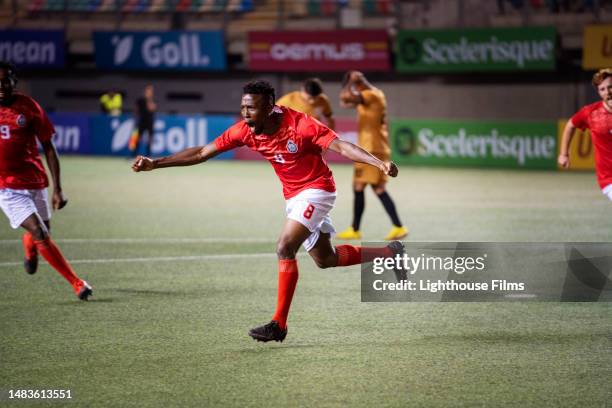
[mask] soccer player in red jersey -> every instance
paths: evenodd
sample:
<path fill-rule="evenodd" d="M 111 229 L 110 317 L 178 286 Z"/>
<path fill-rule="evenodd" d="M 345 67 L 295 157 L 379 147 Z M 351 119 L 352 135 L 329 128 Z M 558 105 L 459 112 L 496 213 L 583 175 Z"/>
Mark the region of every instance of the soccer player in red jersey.
<path fill-rule="evenodd" d="M 283 192 L 286 202 L 287 219 L 277 243 L 278 267 L 278 288 L 277 309 L 270 323 L 251 329 L 249 335 L 259 341 L 283 341 L 287 333 L 287 317 L 298 278 L 296 254 L 302 244 L 319 268 L 353 265 L 371 261 L 377 257 L 391 257 L 404 252 L 402 242 L 396 241 L 383 248 L 369 248 L 344 245 L 333 247 L 329 238 L 334 231 L 329 214 L 335 203 L 336 190 L 332 173 L 322 157 L 322 152 L 329 148 L 352 160 L 370 164 L 394 178 L 399 171 L 394 163 L 381 161 L 356 145 L 340 140 L 334 132 L 312 117 L 285 107 L 276 106 L 274 90 L 266 81 L 255 81 L 244 85 L 241 103 L 241 115 L 243 120 L 227 129 L 217 139 L 205 146 L 189 148 L 174 155 L 156 159 L 138 156 L 132 166 L 134 171 L 147 171 L 159 168 L 192 165 L 204 162 L 222 152 L 241 146 L 246 146 L 264 156 L 272 165 L 283 186 Z"/>
<path fill-rule="evenodd" d="M 38 253 L 71 284 L 76 295 L 82 300 L 87 300 L 92 294 L 92 287 L 77 276 L 49 235 L 51 213 L 49 209 L 47 189 L 49 182 L 41 160 L 36 141 L 42 145 L 53 182 L 52 206 L 55 211 L 62 208 L 68 203 L 61 189 L 59 160 L 52 139 L 55 130 L 42 108 L 31 98 L 23 94 L 14 92 L 17 81 L 15 69 L 10 63 L 0 62 L 0 207 L 9 219 L 12 228 L 23 227 L 26 231 L 22 241 L 25 252 L 24 267 L 29 274 L 36 273 L 38 262 Z"/>
<path fill-rule="evenodd" d="M 602 100 L 582 107 L 567 123 L 563 133 L 558 160 L 558 164 L 564 168 L 569 167 L 569 161 L 568 150 L 576 128 L 583 130 L 589 128 L 595 149 L 595 165 L 598 182 L 603 193 L 612 201 L 612 68 L 600 69 L 593 77 L 592 82 Z"/>

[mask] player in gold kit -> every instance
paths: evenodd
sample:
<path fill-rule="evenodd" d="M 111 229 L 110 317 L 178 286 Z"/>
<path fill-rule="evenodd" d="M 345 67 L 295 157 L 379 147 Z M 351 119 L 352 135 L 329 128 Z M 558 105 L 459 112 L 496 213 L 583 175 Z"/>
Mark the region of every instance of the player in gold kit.
<path fill-rule="evenodd" d="M 317 119 L 333 130 L 335 130 L 335 122 L 333 117 L 333 113 L 329 99 L 323 92 L 322 83 L 318 78 L 309 78 L 304 81 L 300 90 L 291 92 L 283 96 L 277 101 L 277 105 L 284 106 L 311 116 Z"/>
<path fill-rule="evenodd" d="M 383 161 L 389 161 L 391 152 L 388 135 L 386 108 L 386 99 L 384 93 L 370 83 L 360 71 L 349 71 L 344 76 L 340 99 L 343 106 L 356 107 L 358 114 L 358 145 L 368 152 Z M 355 163 L 353 183 L 354 193 L 354 214 L 352 226 L 336 236 L 341 239 L 361 239 L 360 225 L 365 205 L 364 188 L 370 184 L 381 201 L 393 224 L 392 228 L 385 238 L 387 240 L 394 240 L 403 238 L 408 235 L 408 230 L 401 222 L 397 214 L 394 202 L 386 191 L 387 175 L 373 167 Z"/>

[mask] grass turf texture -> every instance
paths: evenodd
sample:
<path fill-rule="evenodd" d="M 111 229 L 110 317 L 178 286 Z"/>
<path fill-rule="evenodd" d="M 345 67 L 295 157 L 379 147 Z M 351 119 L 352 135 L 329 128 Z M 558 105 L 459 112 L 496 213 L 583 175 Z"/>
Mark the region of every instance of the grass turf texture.
<path fill-rule="evenodd" d="M 299 256 L 300 278 L 289 321 L 289 333 L 285 343 L 256 343 L 246 335 L 249 328 L 267 322 L 274 311 L 277 275 L 273 244 L 284 221 L 284 204 L 275 175 L 267 164 L 216 162 L 190 168 L 167 169 L 145 174 L 132 174 L 126 160 L 63 157 L 64 189 L 71 203 L 52 218 L 53 235 L 78 272 L 94 286 L 94 297 L 89 303 L 79 302 L 59 275 L 42 263 L 36 276 L 27 276 L 21 266 L 20 232 L 11 231 L 5 219 L 0 230 L 0 390 L 53 388 L 73 390 L 73 406 L 390 406 L 606 406 L 612 396 L 612 305 L 603 303 L 404 303 L 360 304 L 359 267 L 318 270 L 307 256 Z M 400 214 L 411 229 L 411 241 L 612 241 L 612 206 L 598 191 L 593 174 L 404 167 L 389 187 Z M 335 166 L 339 197 L 332 217 L 338 230 L 351 223 L 351 166 Z M 379 240 L 390 227 L 379 201 L 368 192 L 363 226 L 364 240 Z M 1 406 L 24 406 L 4 399 Z M 56 401 L 36 405 L 62 406 Z M 172 260 L 189 255 L 195 259 Z"/>

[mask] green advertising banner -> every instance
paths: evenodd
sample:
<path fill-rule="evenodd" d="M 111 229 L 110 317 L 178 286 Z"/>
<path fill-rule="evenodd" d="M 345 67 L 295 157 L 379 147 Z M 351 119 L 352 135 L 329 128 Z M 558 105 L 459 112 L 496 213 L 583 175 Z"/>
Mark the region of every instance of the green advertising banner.
<path fill-rule="evenodd" d="M 557 147 L 556 122 L 508 122 L 437 120 L 391 120 L 391 134 L 390 134 L 394 161 L 399 164 L 446 166 L 461 166 L 540 169 L 556 169 Z"/>
<path fill-rule="evenodd" d="M 403 30 L 398 33 L 396 48 L 397 52 L 396 67 L 398 72 L 412 73 L 435 72 L 507 71 L 554 70 L 556 57 L 556 29 L 552 27 L 522 27 L 518 28 L 494 28 L 439 30 Z"/>

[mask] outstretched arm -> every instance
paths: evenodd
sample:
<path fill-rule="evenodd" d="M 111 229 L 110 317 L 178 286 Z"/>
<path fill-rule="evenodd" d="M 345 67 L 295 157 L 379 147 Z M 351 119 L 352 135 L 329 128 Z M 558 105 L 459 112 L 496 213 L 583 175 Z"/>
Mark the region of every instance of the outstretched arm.
<path fill-rule="evenodd" d="M 398 173 L 398 169 L 394 162 L 383 162 L 360 147 L 352 143 L 338 139 L 335 139 L 329 146 L 328 148 L 355 162 L 359 162 L 371 165 L 378 168 L 387 175 L 392 177 L 396 177 Z"/>
<path fill-rule="evenodd" d="M 569 156 L 568 151 L 576 128 L 573 124 L 571 120 L 569 120 L 566 125 L 563 132 L 562 139 L 560 145 L 560 152 L 558 158 L 558 164 L 563 168 L 568 168 L 570 163 L 569 162 Z"/>
<path fill-rule="evenodd" d="M 137 156 L 132 164 L 132 168 L 134 172 L 149 171 L 159 168 L 182 166 L 190 166 L 204 162 L 220 153 L 217 148 L 214 142 L 207 144 L 208 145 L 189 148 L 170 156 L 154 159 L 143 156 Z"/>
<path fill-rule="evenodd" d="M 64 196 L 62 191 L 60 175 L 60 167 L 59 160 L 54 143 L 50 140 L 41 142 L 49 170 L 50 171 L 53 185 L 52 202 L 52 206 L 55 211 L 62 208 L 66 205 L 68 201 Z"/>

